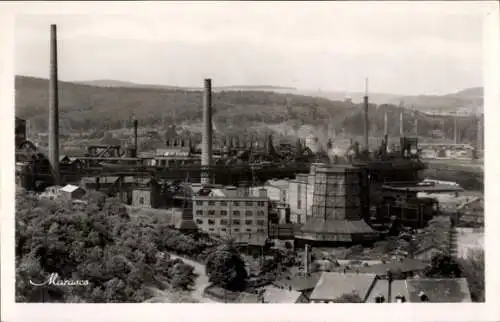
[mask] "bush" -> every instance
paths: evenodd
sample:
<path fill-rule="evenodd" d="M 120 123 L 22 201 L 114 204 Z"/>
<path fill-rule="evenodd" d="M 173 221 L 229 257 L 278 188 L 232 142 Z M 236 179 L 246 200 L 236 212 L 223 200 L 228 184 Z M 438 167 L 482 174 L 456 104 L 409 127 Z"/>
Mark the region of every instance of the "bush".
<path fill-rule="evenodd" d="M 239 291 L 245 288 L 248 275 L 244 262 L 240 255 L 231 243 L 217 247 L 217 249 L 208 256 L 206 264 L 206 271 L 209 278 L 210 282 L 214 284 L 230 290 Z"/>

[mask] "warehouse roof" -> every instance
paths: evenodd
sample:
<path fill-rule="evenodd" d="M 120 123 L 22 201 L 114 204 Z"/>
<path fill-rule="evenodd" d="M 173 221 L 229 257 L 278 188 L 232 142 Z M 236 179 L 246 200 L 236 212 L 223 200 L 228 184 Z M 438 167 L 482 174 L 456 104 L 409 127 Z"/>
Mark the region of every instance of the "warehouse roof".
<path fill-rule="evenodd" d="M 453 192 L 462 192 L 463 188 L 452 185 L 446 184 L 441 184 L 422 184 L 418 185 L 412 184 L 403 184 L 399 185 L 397 184 L 383 185 L 381 189 L 397 191 L 422 192 L 436 193 Z"/>
<path fill-rule="evenodd" d="M 301 230 L 304 232 L 325 233 L 335 234 L 365 234 L 376 233 L 376 231 L 369 226 L 364 220 L 325 220 L 321 218 L 313 218 L 312 220 L 304 224 Z"/>

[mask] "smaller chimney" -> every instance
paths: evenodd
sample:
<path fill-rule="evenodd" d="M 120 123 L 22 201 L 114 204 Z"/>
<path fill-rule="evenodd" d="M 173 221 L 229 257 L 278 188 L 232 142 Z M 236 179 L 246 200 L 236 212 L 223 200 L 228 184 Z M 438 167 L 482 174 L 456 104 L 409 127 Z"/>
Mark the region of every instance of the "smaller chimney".
<path fill-rule="evenodd" d="M 402 111 L 400 114 L 400 137 L 404 137 L 404 114 Z"/>
<path fill-rule="evenodd" d="M 368 109 L 368 79 L 365 79 L 365 87 L 364 106 L 364 146 L 367 151 L 369 150 L 369 128 Z"/>
<path fill-rule="evenodd" d="M 391 270 L 389 270 L 387 271 L 388 289 L 388 303 L 391 303 L 392 297 L 392 287 L 393 275 Z"/>
<path fill-rule="evenodd" d="M 483 144 L 482 140 L 483 134 L 483 127 L 482 123 L 483 119 L 482 120 L 482 115 L 479 115 L 477 123 L 477 149 L 479 153 L 483 148 L 482 146 Z"/>
<path fill-rule="evenodd" d="M 420 119 L 416 118 L 415 123 L 415 127 L 416 137 L 420 136 L 419 135 L 419 120 Z"/>

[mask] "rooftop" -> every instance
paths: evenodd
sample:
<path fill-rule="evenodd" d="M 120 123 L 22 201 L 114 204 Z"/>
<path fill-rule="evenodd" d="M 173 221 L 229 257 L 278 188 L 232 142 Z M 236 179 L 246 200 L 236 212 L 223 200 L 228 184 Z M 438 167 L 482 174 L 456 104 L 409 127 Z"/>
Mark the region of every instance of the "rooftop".
<path fill-rule="evenodd" d="M 388 299 L 388 281 L 384 279 L 377 279 L 373 288 L 370 292 L 366 302 L 372 303 L 376 302 L 375 299 L 378 296 L 383 296 L 386 302 Z M 406 287 L 406 280 L 393 280 L 391 286 L 391 302 L 396 302 L 396 296 L 404 296 L 407 302 L 409 300 L 409 296 L 408 291 Z"/>
<path fill-rule="evenodd" d="M 406 280 L 406 285 L 408 290 L 410 302 L 421 302 L 419 295 L 421 291 L 428 297 L 429 302 L 442 303 L 471 302 L 471 298 L 468 284 L 466 278 L 455 278 L 451 279 L 410 279 Z"/>
<path fill-rule="evenodd" d="M 79 187 L 74 185 L 69 184 L 65 186 L 60 189 L 62 191 L 66 192 L 70 192 L 70 193 L 82 188 Z"/>
<path fill-rule="evenodd" d="M 301 292 L 314 289 L 317 283 L 321 276 L 321 273 L 312 273 L 308 275 L 300 275 L 294 276 L 289 279 L 283 279 L 275 281 L 273 284 L 278 287 L 287 289 L 291 288 L 293 290 Z"/>
<path fill-rule="evenodd" d="M 420 271 L 426 268 L 429 265 L 419 260 L 413 259 L 405 259 L 402 261 L 393 261 L 386 263 L 382 264 L 378 264 L 359 268 L 359 273 L 371 273 L 379 275 L 385 275 L 388 270 L 395 271 L 399 271 L 404 273 L 407 272 Z"/>
<path fill-rule="evenodd" d="M 325 220 L 321 218 L 313 218 L 312 220 L 304 224 L 301 230 L 303 232 L 325 233 L 334 234 L 364 234 L 377 233 L 363 220 Z"/>
<path fill-rule="evenodd" d="M 337 272 L 323 272 L 313 292 L 310 296 L 311 300 L 335 300 L 346 294 L 357 293 L 363 301 L 369 294 L 369 292 L 375 282 L 376 274 L 339 273 Z"/>
<path fill-rule="evenodd" d="M 433 183 L 421 184 L 408 184 L 400 183 L 402 184 L 394 183 L 382 185 L 382 189 L 394 191 L 398 191 L 421 192 L 434 193 L 455 192 L 462 192 L 463 188 L 448 184 Z"/>
<path fill-rule="evenodd" d="M 264 303 L 296 303 L 302 294 L 298 291 L 279 288 L 271 285 L 264 287 Z"/>

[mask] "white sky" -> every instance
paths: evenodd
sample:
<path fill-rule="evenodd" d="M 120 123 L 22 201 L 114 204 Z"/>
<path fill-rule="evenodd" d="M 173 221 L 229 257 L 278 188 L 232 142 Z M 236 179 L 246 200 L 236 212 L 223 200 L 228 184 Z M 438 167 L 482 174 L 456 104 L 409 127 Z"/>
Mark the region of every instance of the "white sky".
<path fill-rule="evenodd" d="M 147 6 L 149 14 L 144 14 L 144 7 L 129 5 L 133 13 L 122 12 L 119 16 L 106 13 L 73 15 L 23 15 L 16 18 L 15 61 L 16 74 L 48 78 L 49 48 L 49 23 L 58 24 L 59 50 L 59 75 L 61 80 L 113 79 L 141 83 L 186 86 L 201 86 L 204 77 L 212 77 L 214 86 L 233 85 L 276 85 L 330 91 L 363 91 L 365 77 L 370 78 L 370 91 L 403 94 L 443 94 L 482 85 L 482 46 L 483 16 L 490 4 L 483 2 L 470 3 L 464 2 L 424 2 L 414 3 L 383 2 L 379 3 L 325 2 L 302 3 L 298 2 L 180 3 L 171 2 Z"/>

